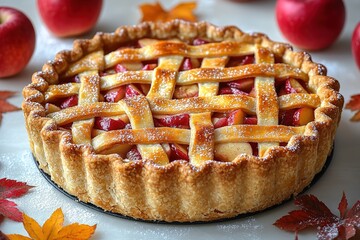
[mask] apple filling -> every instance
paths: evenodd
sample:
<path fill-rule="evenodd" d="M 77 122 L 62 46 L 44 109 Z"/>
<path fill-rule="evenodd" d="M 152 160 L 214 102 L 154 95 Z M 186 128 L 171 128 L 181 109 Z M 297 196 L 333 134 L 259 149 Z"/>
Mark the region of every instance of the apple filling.
<path fill-rule="evenodd" d="M 122 99 L 133 98 L 140 95 L 146 96 L 150 92 L 151 85 L 147 83 L 137 82 L 136 80 L 131 83 L 127 83 L 105 90 L 100 93 L 99 101 L 114 103 L 121 101 Z M 231 142 L 229 143 L 219 143 L 214 145 L 214 157 L 216 161 L 221 161 L 226 162 L 233 161 L 240 153 L 258 156 L 258 143 L 254 142 Z M 253 113 L 246 112 L 241 109 L 238 109 L 226 112 L 213 112 L 211 115 L 211 121 L 214 129 L 235 125 L 254 125 L 258 124 L 257 116 Z M 255 81 L 255 77 L 247 77 L 245 78 L 222 82 L 218 83 L 217 92 L 218 95 L 225 95 L 230 94 L 241 95 L 256 98 Z M 302 126 L 314 120 L 314 109 L 306 106 L 302 106 L 293 109 L 279 110 L 278 121 L 278 125 L 295 126 Z M 105 132 L 132 128 L 129 119 L 125 114 L 117 116 L 105 117 L 94 117 L 92 136 L 94 137 Z M 118 64 L 99 73 L 100 77 L 122 73 L 129 71 L 136 71 L 140 74 L 146 71 L 151 71 L 157 68 L 160 63 L 156 60 L 150 60 L 138 62 L 123 62 Z M 175 128 L 190 129 L 190 114 L 185 113 L 173 115 L 153 115 L 153 123 L 156 128 L 166 127 Z M 296 93 L 308 93 L 310 92 L 305 82 L 292 78 L 275 79 L 275 85 L 276 93 L 278 97 L 289 94 Z M 160 143 L 170 161 L 181 160 L 189 161 L 189 146 L 173 142 Z M 79 97 L 75 94 L 73 95 L 65 96 L 55 101 L 49 101 L 46 105 L 47 112 L 50 113 L 78 105 Z M 198 97 L 200 87 L 198 83 L 185 85 L 176 85 L 173 91 L 172 99 L 180 99 Z M 142 158 L 136 145 L 125 144 L 114 148 L 108 153 L 117 153 L 123 158 L 132 161 L 142 160 Z M 255 63 L 255 59 L 254 55 L 246 55 L 244 56 L 233 56 L 228 58 L 225 63 L 225 68 L 235 67 Z M 202 67 L 203 59 L 184 57 L 179 67 L 179 71 L 187 71 Z M 72 77 L 60 79 L 60 84 L 75 88 L 80 86 L 80 78 L 78 74 Z M 149 39 L 142 39 L 125 47 L 138 48 L 156 43 L 159 40 Z M 210 43 L 205 39 L 195 39 L 191 45 L 200 45 Z M 62 125 L 61 128 L 71 130 L 71 123 Z M 288 143 L 280 143 L 279 146 L 286 146 Z M 174 39 L 175 42 L 179 40 Z"/>

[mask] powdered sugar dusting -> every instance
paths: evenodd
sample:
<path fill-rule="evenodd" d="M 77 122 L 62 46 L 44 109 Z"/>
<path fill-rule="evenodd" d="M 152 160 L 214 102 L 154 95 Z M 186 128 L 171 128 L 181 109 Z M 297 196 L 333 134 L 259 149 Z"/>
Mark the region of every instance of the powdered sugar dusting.
<path fill-rule="evenodd" d="M 231 224 L 227 223 L 225 224 L 221 224 L 217 225 L 218 232 L 219 231 L 225 233 L 224 235 L 230 236 L 234 233 L 236 233 L 237 237 L 237 239 L 262 239 L 261 234 L 264 228 L 263 226 L 258 224 L 254 218 L 249 218 L 244 221 L 234 222 L 236 223 Z M 221 238 L 224 239 L 234 239 L 231 237 L 227 237 L 229 238 Z"/>

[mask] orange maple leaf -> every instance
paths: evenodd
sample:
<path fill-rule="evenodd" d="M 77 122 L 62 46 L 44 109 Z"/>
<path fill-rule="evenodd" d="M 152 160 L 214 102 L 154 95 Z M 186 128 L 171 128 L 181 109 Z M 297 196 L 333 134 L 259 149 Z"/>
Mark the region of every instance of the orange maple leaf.
<path fill-rule="evenodd" d="M 16 111 L 21 109 L 7 102 L 6 99 L 14 95 L 15 93 L 16 92 L 8 91 L 0 91 L 0 123 L 2 118 L 2 113 L 13 111 Z"/>
<path fill-rule="evenodd" d="M 65 226 L 63 226 L 64 220 L 64 216 L 61 208 L 56 209 L 47 221 L 44 224 L 42 227 L 32 218 L 23 213 L 23 224 L 25 229 L 29 235 L 29 237 L 24 236 L 19 234 L 10 234 L 6 236 L 11 240 L 60 240 L 87 240 L 92 236 L 96 229 L 96 225 L 91 226 L 83 224 L 75 223 Z"/>
<path fill-rule="evenodd" d="M 347 103 L 345 107 L 346 109 L 350 109 L 352 111 L 357 111 L 354 115 L 350 120 L 353 121 L 360 121 L 360 94 L 356 94 L 356 95 L 351 96 L 351 98 L 348 103 Z"/>
<path fill-rule="evenodd" d="M 140 9 L 142 13 L 142 17 L 141 22 L 147 21 L 164 22 L 175 19 L 180 19 L 188 21 L 193 21 L 191 22 L 197 21 L 197 17 L 195 16 L 193 12 L 197 5 L 196 2 L 192 2 L 180 3 L 168 11 L 165 10 L 159 2 L 157 2 L 153 4 L 149 3 L 142 4 L 140 5 Z"/>

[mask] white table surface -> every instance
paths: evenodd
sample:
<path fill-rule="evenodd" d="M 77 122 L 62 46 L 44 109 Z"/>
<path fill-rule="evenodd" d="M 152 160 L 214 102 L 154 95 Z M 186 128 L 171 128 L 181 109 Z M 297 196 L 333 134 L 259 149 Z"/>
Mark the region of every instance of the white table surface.
<path fill-rule="evenodd" d="M 285 203 L 278 207 L 250 216 L 239 219 L 216 223 L 200 224 L 183 224 L 185 225 L 147 223 L 113 217 L 81 205 L 65 196 L 46 181 L 37 168 L 32 159 L 30 151 L 22 111 L 4 114 L 0 129 L 0 179 L 5 177 L 27 182 L 35 187 L 27 195 L 14 200 L 22 211 L 34 218 L 42 225 L 55 209 L 61 207 L 65 215 L 65 224 L 76 222 L 92 225 L 97 223 L 97 229 L 92 239 L 234 239 L 294 239 L 293 233 L 284 232 L 272 225 L 276 220 L 295 208 L 292 201 Z M 352 112 L 344 109 L 341 122 L 337 133 L 335 150 L 332 162 L 326 171 L 316 184 L 311 187 L 306 193 L 313 194 L 326 203 L 333 212 L 337 214 L 337 207 L 343 191 L 347 194 L 349 205 L 360 199 L 360 158 L 360 149 L 359 145 L 360 135 L 360 123 L 349 122 Z M 272 40 L 285 41 L 278 29 L 274 14 L 275 0 L 254 0 L 244 3 L 227 0 L 203 0 L 198 2 L 198 7 L 196 11 L 200 20 L 205 20 L 218 25 L 235 25 L 247 32 L 263 32 L 268 34 Z M 6 79 L 0 79 L 0 90 L 11 90 L 19 93 L 8 101 L 20 107 L 22 99 L 21 92 L 22 88 L 30 82 L 32 73 L 40 69 L 43 64 L 54 57 L 55 53 L 63 49 L 70 49 L 74 38 L 60 39 L 52 36 L 47 30 L 40 19 L 36 6 L 35 0 L 1 0 L 0 5 L 16 7 L 26 13 L 33 22 L 37 36 L 35 52 L 29 64 L 19 75 Z M 327 66 L 329 75 L 339 80 L 341 84 L 341 92 L 347 102 L 352 94 L 360 93 L 360 72 L 355 65 L 351 53 L 350 43 L 352 31 L 359 19 L 360 0 L 346 0 L 347 17 L 345 27 L 340 37 L 332 47 L 320 52 L 312 52 L 313 59 Z M 109 32 L 114 31 L 117 26 L 139 23 L 140 15 L 138 6 L 141 1 L 130 0 L 126 1 L 104 0 L 103 10 L 96 27 L 82 38 L 89 38 L 97 31 Z M 0 230 L 7 234 L 16 233 L 27 235 L 21 223 L 14 222 L 6 219 L 0 226 Z M 299 239 L 316 239 L 315 231 L 300 232 Z M 175 5 L 178 1 L 162 1 L 166 8 Z"/>

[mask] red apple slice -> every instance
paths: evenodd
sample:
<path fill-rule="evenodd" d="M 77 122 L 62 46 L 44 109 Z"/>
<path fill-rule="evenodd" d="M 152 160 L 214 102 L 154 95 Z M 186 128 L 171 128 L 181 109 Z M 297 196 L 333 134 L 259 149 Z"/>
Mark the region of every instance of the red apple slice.
<path fill-rule="evenodd" d="M 183 62 L 179 70 L 182 71 L 189 70 L 193 69 L 193 65 L 191 59 L 189 58 L 184 58 Z"/>
<path fill-rule="evenodd" d="M 230 87 L 221 87 L 218 94 L 221 95 L 229 94 L 242 95 L 249 95 L 249 94 L 236 88 Z"/>
<path fill-rule="evenodd" d="M 190 118 L 189 114 L 182 114 L 178 115 L 162 115 L 154 116 L 154 123 L 156 127 L 166 127 L 183 128 L 188 129 L 190 128 L 189 123 Z"/>
<path fill-rule="evenodd" d="M 243 65 L 250 64 L 254 63 L 255 59 L 254 60 L 254 55 L 246 55 L 248 56 L 231 57 L 226 66 L 227 67 L 234 67 Z"/>
<path fill-rule="evenodd" d="M 217 128 L 223 127 L 228 125 L 228 118 L 226 117 L 218 118 L 214 117 L 213 119 L 212 117 L 212 122 L 214 126 L 215 130 Z"/>
<path fill-rule="evenodd" d="M 170 145 L 171 151 L 171 160 L 185 160 L 189 161 L 189 158 L 187 149 L 183 146 L 179 144 L 175 143 L 171 143 Z"/>
<path fill-rule="evenodd" d="M 133 84 L 128 84 L 130 85 L 126 85 L 125 98 L 131 98 L 139 95 L 143 95 L 141 91 L 142 90 L 140 90 Z"/>
<path fill-rule="evenodd" d="M 178 86 L 176 87 L 174 92 L 173 97 L 177 99 L 185 98 L 189 98 L 198 96 L 199 89 L 197 84 L 191 84 L 193 85 L 182 86 Z"/>
<path fill-rule="evenodd" d="M 146 71 L 155 69 L 157 66 L 158 65 L 154 63 L 152 64 L 147 64 L 142 67 L 143 68 L 141 69 Z"/>
<path fill-rule="evenodd" d="M 67 98 L 60 103 L 60 108 L 63 109 L 71 107 L 78 105 L 78 95 L 74 95 L 72 96 Z"/>
<path fill-rule="evenodd" d="M 307 93 L 307 92 L 303 87 L 297 80 L 290 78 L 285 81 L 285 88 L 287 93 Z"/>
<path fill-rule="evenodd" d="M 115 71 L 116 73 L 128 71 L 128 70 L 125 66 L 121 64 L 117 64 L 114 69 L 115 69 Z"/>
<path fill-rule="evenodd" d="M 302 107 L 304 108 L 300 108 L 295 111 L 293 117 L 293 125 L 296 126 L 301 126 L 305 125 L 310 122 L 314 120 L 314 109 L 307 107 Z"/>
<path fill-rule="evenodd" d="M 293 117 L 296 110 L 297 109 L 290 109 L 288 110 L 284 110 L 279 112 L 279 124 L 289 126 L 293 126 L 294 120 L 293 122 Z"/>
<path fill-rule="evenodd" d="M 253 153 L 254 156 L 258 156 L 259 154 L 258 143 L 254 142 L 250 142 L 249 145 L 250 143 Z"/>
<path fill-rule="evenodd" d="M 108 91 L 104 96 L 105 101 L 108 102 L 117 102 L 124 98 L 125 96 L 126 88 L 125 86 L 121 86 L 116 88 L 115 88 Z"/>
<path fill-rule="evenodd" d="M 130 160 L 131 161 L 137 161 L 142 159 L 142 157 L 139 151 L 138 150 L 136 145 L 132 147 L 126 155 L 126 158 Z"/>
<path fill-rule="evenodd" d="M 243 124 L 256 125 L 257 123 L 257 117 L 245 117 L 244 120 Z"/>
<path fill-rule="evenodd" d="M 245 78 L 247 79 L 242 79 L 234 81 L 228 82 L 227 81 L 226 85 L 231 88 L 235 88 L 245 92 L 249 92 L 253 89 L 254 85 L 254 78 Z"/>
<path fill-rule="evenodd" d="M 161 145 L 167 155 L 170 160 L 171 157 L 171 149 L 170 144 L 166 143 L 161 143 Z"/>
<path fill-rule="evenodd" d="M 55 105 L 50 103 L 46 103 L 45 106 L 46 111 L 49 115 L 49 113 L 57 112 L 61 110 L 61 108 L 59 108 L 59 107 Z"/>
<path fill-rule="evenodd" d="M 234 125 L 243 124 L 245 116 L 245 113 L 240 109 L 232 111 L 228 114 L 228 117 L 227 122 L 229 126 L 232 125 Z"/>
<path fill-rule="evenodd" d="M 280 96 L 287 94 L 294 93 L 307 93 L 307 92 L 303 86 L 296 80 L 291 78 L 287 79 L 286 79 L 282 85 L 280 87 L 278 94 Z"/>
<path fill-rule="evenodd" d="M 123 120 L 119 119 L 116 119 L 108 117 L 96 117 L 94 123 L 94 128 L 106 131 L 116 130 L 125 128 L 126 124 Z"/>

